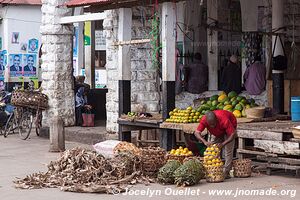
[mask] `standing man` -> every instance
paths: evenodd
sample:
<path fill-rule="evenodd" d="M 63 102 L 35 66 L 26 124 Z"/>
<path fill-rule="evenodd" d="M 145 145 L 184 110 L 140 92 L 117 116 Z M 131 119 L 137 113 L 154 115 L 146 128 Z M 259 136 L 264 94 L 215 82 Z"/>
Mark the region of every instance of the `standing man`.
<path fill-rule="evenodd" d="M 225 177 L 227 178 L 229 177 L 229 173 L 232 167 L 233 154 L 234 150 L 235 140 L 237 134 L 236 130 L 237 126 L 237 121 L 235 117 L 231 112 L 223 110 L 217 110 L 215 111 L 210 111 L 204 116 L 200 122 L 198 127 L 194 134 L 197 139 L 201 142 L 208 146 L 215 143 L 220 149 L 225 148 Z M 215 136 L 214 142 L 209 142 L 204 139 L 201 134 L 206 127 L 209 133 Z"/>
<path fill-rule="evenodd" d="M 202 56 L 199 52 L 194 55 L 194 59 L 193 63 L 189 64 L 187 67 L 187 90 L 189 93 L 198 94 L 202 93 L 208 90 L 208 66 L 203 63 L 202 60 Z"/>
<path fill-rule="evenodd" d="M 222 72 L 221 79 L 221 89 L 227 93 L 234 91 L 239 94 L 240 93 L 242 89 L 241 78 L 242 75 L 241 68 L 238 63 L 238 59 L 237 56 L 233 55 L 232 55 L 229 60 L 228 65 L 224 67 Z"/>

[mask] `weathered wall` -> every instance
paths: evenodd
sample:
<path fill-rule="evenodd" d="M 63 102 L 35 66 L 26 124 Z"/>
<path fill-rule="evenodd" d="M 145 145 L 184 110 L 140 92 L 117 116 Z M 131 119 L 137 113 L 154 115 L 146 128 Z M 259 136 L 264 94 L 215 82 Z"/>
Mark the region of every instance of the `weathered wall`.
<path fill-rule="evenodd" d="M 139 45 L 131 46 L 130 55 L 131 53 L 131 70 L 132 74 L 131 89 L 131 107 L 132 111 L 138 111 L 142 106 L 148 112 L 158 112 L 160 108 L 159 103 L 160 96 L 158 92 L 156 80 L 157 76 L 156 70 L 152 68 L 151 59 L 151 50 L 149 44 L 145 44 L 143 45 Z M 107 17 L 103 22 L 106 37 L 107 39 L 107 61 L 106 65 L 107 75 L 107 86 L 108 90 L 107 99 L 107 130 L 111 132 L 116 132 L 118 129 L 117 125 L 118 111 L 118 74 L 117 70 L 118 62 L 118 47 L 110 45 L 112 42 L 117 40 L 118 18 L 118 13 L 117 9 L 112 11 L 106 11 Z M 141 13 L 148 14 L 150 9 L 142 8 L 133 8 L 132 39 L 138 39 L 147 38 L 150 32 L 150 24 L 148 20 L 141 18 Z"/>
<path fill-rule="evenodd" d="M 48 126 L 51 119 L 57 116 L 61 117 L 64 121 L 64 125 L 67 126 L 74 125 L 75 120 L 74 103 L 75 98 L 74 97 L 72 69 L 72 52 L 73 30 L 73 25 L 62 25 L 58 23 L 58 19 L 64 16 L 69 16 L 72 14 L 72 10 L 60 5 L 65 2 L 60 0 L 42 0 L 42 24 L 40 28 L 40 31 L 42 35 L 42 41 L 43 45 L 42 50 L 42 88 L 44 93 L 48 95 L 49 99 L 49 109 L 43 113 L 44 117 L 43 125 Z"/>

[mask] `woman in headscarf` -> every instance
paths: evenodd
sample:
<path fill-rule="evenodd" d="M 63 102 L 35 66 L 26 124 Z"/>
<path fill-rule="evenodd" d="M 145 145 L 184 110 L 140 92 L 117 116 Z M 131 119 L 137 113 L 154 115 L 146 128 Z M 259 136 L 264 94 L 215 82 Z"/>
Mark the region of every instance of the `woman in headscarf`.
<path fill-rule="evenodd" d="M 77 92 L 76 94 L 75 103 L 76 120 L 76 124 L 77 126 L 81 126 L 83 122 L 82 115 L 82 113 L 86 112 L 87 110 L 91 110 L 91 106 L 89 105 L 87 105 L 87 100 L 85 96 L 85 89 L 84 87 L 80 87 Z"/>

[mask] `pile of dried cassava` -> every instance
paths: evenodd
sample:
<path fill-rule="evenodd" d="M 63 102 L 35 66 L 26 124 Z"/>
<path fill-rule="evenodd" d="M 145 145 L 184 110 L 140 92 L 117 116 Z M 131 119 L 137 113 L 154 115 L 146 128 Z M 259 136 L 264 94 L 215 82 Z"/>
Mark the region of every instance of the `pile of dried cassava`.
<path fill-rule="evenodd" d="M 36 173 L 27 176 L 23 179 L 19 179 L 14 182 L 16 188 L 28 189 L 47 188 L 60 188 L 64 191 L 96 193 L 107 193 L 112 194 L 124 191 L 126 187 L 131 184 L 142 183 L 150 183 L 152 180 L 143 177 L 139 167 L 139 158 L 129 152 L 122 152 L 118 153 L 111 159 L 107 159 L 93 151 L 91 151 L 77 147 L 73 149 L 65 151 L 57 161 L 52 161 L 48 166 L 48 171 L 45 173 Z"/>

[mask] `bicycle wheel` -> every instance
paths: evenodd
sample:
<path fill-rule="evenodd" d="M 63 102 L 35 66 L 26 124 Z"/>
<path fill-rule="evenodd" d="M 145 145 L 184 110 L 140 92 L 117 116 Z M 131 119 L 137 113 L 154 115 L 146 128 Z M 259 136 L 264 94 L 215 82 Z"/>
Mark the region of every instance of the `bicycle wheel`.
<path fill-rule="evenodd" d="M 15 126 L 16 126 L 14 115 L 15 116 L 13 112 L 9 117 L 6 123 L 3 135 L 4 135 L 5 139 L 10 133 L 10 132 L 15 130 Z"/>
<path fill-rule="evenodd" d="M 40 134 L 40 130 L 42 126 L 42 113 L 39 109 L 36 113 L 36 117 L 35 126 L 36 135 L 39 136 Z"/>
<path fill-rule="evenodd" d="M 19 134 L 21 139 L 26 140 L 29 136 L 31 132 L 33 121 L 33 116 L 32 112 L 26 111 L 24 113 L 23 111 L 19 124 Z"/>

